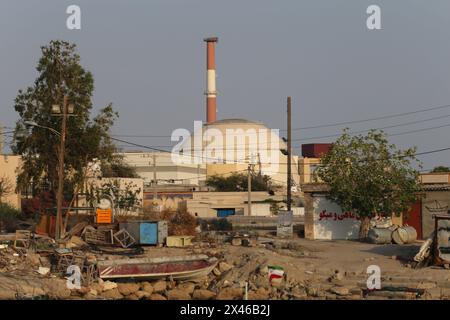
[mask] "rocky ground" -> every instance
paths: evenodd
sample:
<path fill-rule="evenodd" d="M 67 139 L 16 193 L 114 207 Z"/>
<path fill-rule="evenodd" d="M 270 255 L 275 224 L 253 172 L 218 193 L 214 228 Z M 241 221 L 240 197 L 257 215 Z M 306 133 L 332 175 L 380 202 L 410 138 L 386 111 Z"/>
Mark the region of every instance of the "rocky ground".
<path fill-rule="evenodd" d="M 179 282 L 164 280 L 148 282 L 118 282 L 97 280 L 90 285 L 77 290 L 69 290 L 66 285 L 66 280 L 52 273 L 38 274 L 39 268 L 47 267 L 50 263 L 46 257 L 29 252 L 25 254 L 17 254 L 10 248 L 0 249 L 0 299 L 84 299 L 173 300 L 244 299 L 247 281 L 248 299 L 391 299 L 445 299 L 450 296 L 450 271 L 442 268 L 432 267 L 413 269 L 409 261 L 418 250 L 420 243 L 402 246 L 394 245 L 378 245 L 349 241 L 310 241 L 302 239 L 282 240 L 267 238 L 262 238 L 251 246 L 234 246 L 230 244 L 195 245 L 190 248 L 162 248 L 146 247 L 144 252 L 136 257 L 153 257 L 204 253 L 218 258 L 220 262 L 209 276 L 195 281 Z M 380 266 L 382 287 L 390 290 L 366 292 L 367 268 L 370 264 Z M 272 264 L 284 268 L 285 276 L 280 284 L 269 283 L 268 269 Z M 110 255 L 96 256 L 97 259 L 113 259 L 118 258 Z"/>

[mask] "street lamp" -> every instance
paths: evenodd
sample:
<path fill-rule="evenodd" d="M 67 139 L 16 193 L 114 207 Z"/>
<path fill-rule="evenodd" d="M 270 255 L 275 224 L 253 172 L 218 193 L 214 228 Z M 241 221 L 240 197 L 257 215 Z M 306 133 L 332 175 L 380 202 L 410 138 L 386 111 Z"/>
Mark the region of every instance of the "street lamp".
<path fill-rule="evenodd" d="M 25 121 L 24 124 L 31 126 L 37 127 L 49 130 L 50 131 L 56 135 L 59 136 L 61 136 L 61 134 L 53 128 L 41 125 L 40 125 L 33 121 Z"/>

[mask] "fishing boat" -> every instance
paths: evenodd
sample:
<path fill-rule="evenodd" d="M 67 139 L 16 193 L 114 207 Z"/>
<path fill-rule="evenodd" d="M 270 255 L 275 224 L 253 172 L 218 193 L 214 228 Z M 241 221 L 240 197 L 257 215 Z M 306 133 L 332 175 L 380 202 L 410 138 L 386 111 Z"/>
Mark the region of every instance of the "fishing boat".
<path fill-rule="evenodd" d="M 181 256 L 167 257 L 149 258 L 127 259 L 100 261 L 97 263 L 100 278 L 105 279 L 135 278 L 154 279 L 162 279 L 166 278 L 176 280 L 188 280 L 203 277 L 209 274 L 217 264 L 219 259 L 205 255 L 191 255 L 189 256 Z"/>

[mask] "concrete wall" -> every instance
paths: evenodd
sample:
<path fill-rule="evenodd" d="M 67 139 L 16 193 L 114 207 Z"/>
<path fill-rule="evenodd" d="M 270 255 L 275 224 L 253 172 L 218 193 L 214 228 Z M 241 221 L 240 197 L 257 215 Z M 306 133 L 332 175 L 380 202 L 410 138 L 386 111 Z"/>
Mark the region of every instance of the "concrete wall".
<path fill-rule="evenodd" d="M 304 190 L 305 206 L 304 228 L 305 232 L 305 238 L 313 240 L 318 239 L 334 240 L 341 239 L 357 239 L 359 235 L 360 220 L 359 222 L 357 215 L 350 212 L 343 212 L 340 206 L 325 197 L 329 189 L 328 186 L 322 183 L 301 185 Z M 391 220 L 393 224 L 402 226 L 402 216 L 398 217 L 392 214 Z M 373 219 L 372 222 L 376 223 L 378 219 Z"/>
<path fill-rule="evenodd" d="M 197 214 L 198 217 L 217 217 L 217 209 L 233 208 L 236 210 L 236 214 L 248 215 L 247 192 L 193 192 L 193 198 L 186 201 L 187 209 L 193 215 Z M 270 215 L 270 203 L 252 203 L 252 215 L 259 216 L 266 216 Z M 271 196 L 266 192 L 252 192 L 252 201 L 259 202 L 271 198 Z"/>
<path fill-rule="evenodd" d="M 89 190 L 92 188 L 101 188 L 103 184 L 112 183 L 118 183 L 120 191 L 125 191 L 129 187 L 134 191 L 139 191 L 137 195 L 138 201 L 139 202 L 134 209 L 127 212 L 121 212 L 121 214 L 138 214 L 142 212 L 143 208 L 144 187 L 143 183 L 143 179 L 139 178 L 103 178 L 99 179 L 87 179 L 86 184 L 86 189 Z M 79 197 L 79 206 L 90 206 L 85 197 Z M 115 214 L 119 214 L 120 212 L 118 212 Z"/>
<path fill-rule="evenodd" d="M 330 200 L 326 199 L 325 195 L 316 195 L 313 200 L 313 239 L 324 239 L 328 240 L 345 239 L 358 239 L 359 234 L 360 222 L 355 215 L 345 215 L 340 206 Z M 321 213 L 332 214 L 333 218 L 321 216 Z"/>
<path fill-rule="evenodd" d="M 18 172 L 20 168 L 21 162 L 21 157 L 14 155 L 0 155 L 0 178 L 5 178 L 11 185 L 11 193 L 5 196 L 4 198 L 0 199 L 1 201 L 9 204 L 15 208 L 20 209 L 21 205 L 21 199 L 20 195 L 15 192 L 16 187 L 16 183 Z"/>
<path fill-rule="evenodd" d="M 433 214 L 447 214 L 447 211 L 450 207 L 450 191 L 434 191 L 432 192 L 426 192 L 426 196 L 422 200 L 422 226 L 423 238 L 425 239 L 430 236 L 434 229 L 434 221 Z M 440 207 L 443 209 L 436 209 Z"/>
<path fill-rule="evenodd" d="M 313 172 L 313 168 L 318 165 L 320 164 L 320 158 L 299 158 L 298 163 L 298 167 L 300 183 L 302 184 L 306 183 L 310 183 L 312 182 Z"/>
<path fill-rule="evenodd" d="M 420 175 L 420 182 L 424 184 L 440 184 L 444 183 L 445 184 L 450 183 L 450 174 L 448 173 L 426 173 Z"/>

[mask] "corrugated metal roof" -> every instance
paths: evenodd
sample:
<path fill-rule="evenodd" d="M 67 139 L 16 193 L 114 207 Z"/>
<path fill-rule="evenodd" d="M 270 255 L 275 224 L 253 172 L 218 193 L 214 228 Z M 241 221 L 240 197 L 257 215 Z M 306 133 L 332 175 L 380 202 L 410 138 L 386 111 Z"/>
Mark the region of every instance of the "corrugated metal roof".
<path fill-rule="evenodd" d="M 423 184 L 422 187 L 423 190 L 426 191 L 450 191 L 450 184 Z"/>

